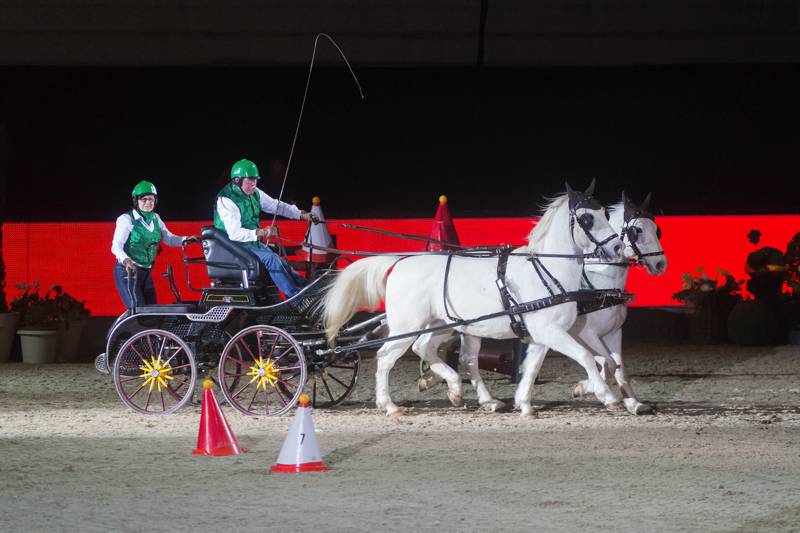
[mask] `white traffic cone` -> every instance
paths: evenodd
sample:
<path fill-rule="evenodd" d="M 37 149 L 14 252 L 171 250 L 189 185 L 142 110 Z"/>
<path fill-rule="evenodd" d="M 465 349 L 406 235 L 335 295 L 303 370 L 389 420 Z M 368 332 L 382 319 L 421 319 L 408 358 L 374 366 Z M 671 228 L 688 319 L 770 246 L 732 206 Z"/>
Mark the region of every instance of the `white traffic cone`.
<path fill-rule="evenodd" d="M 305 241 L 315 246 L 327 247 L 331 247 L 332 241 L 326 222 L 324 215 L 320 206 L 320 198 L 316 196 L 312 198 L 312 205 L 311 212 L 321 221 L 317 224 L 311 224 L 308 232 L 305 237 Z M 310 261 L 316 263 L 325 263 L 332 259 L 331 254 L 316 248 L 312 249 L 304 245 L 298 252 L 298 256 L 305 261 Z"/>
<path fill-rule="evenodd" d="M 277 462 L 272 468 L 272 472 L 287 473 L 299 473 L 311 471 L 325 471 L 330 469 L 322 461 L 321 454 L 318 447 L 311 409 L 309 403 L 310 399 L 307 394 L 302 394 L 299 399 L 295 417 L 280 452 Z"/>

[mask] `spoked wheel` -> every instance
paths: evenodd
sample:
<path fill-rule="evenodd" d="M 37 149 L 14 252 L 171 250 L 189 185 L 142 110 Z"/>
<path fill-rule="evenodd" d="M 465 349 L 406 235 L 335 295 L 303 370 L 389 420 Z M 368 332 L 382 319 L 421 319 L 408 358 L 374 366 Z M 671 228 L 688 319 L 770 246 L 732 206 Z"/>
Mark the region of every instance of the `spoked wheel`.
<path fill-rule="evenodd" d="M 336 356 L 335 362 L 316 365 L 312 364 L 304 390 L 311 398 L 313 408 L 329 408 L 340 404 L 351 394 L 357 383 L 360 361 L 360 356 L 357 350 Z"/>
<path fill-rule="evenodd" d="M 191 400 L 196 378 L 196 369 L 194 357 L 187 345 L 176 335 L 167 331 L 158 329 L 149 329 L 134 335 L 123 344 L 115 358 L 112 370 L 116 390 L 122 402 L 137 412 L 144 414 L 167 414 L 175 412 Z"/>
<path fill-rule="evenodd" d="M 252 416 L 278 416 L 285 413 L 296 404 L 303 389 L 307 374 L 306 363 L 302 348 L 290 334 L 276 327 L 264 325 L 256 325 L 244 329 L 231 338 L 223 350 L 219 363 L 218 374 L 219 383 L 224 396 L 231 406 L 244 414 Z"/>

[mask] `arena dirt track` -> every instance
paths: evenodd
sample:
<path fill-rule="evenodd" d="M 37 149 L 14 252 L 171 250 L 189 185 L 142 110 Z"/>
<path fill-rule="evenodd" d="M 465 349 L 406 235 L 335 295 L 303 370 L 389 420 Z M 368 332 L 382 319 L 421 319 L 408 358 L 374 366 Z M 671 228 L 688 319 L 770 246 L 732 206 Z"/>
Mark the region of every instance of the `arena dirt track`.
<path fill-rule="evenodd" d="M 269 474 L 292 418 L 247 418 L 224 407 L 228 419 L 248 453 L 237 457 L 193 457 L 200 406 L 195 404 L 172 416 L 152 418 L 131 413 L 117 400 L 110 377 L 97 374 L 91 365 L 0 365 L 0 531 L 288 531 L 574 531 L 585 528 L 600 531 L 800 531 L 800 349 L 796 346 L 757 348 L 632 343 L 626 346 L 627 365 L 640 397 L 656 406 L 657 415 L 644 417 L 608 413 L 598 402 L 571 400 L 572 385 L 582 377 L 579 366 L 560 356 L 548 356 L 534 394 L 540 417 L 526 420 L 515 413 L 492 414 L 479 411 L 468 384 L 466 409 L 449 408 L 443 385 L 423 394 L 416 391 L 417 359 L 403 358 L 391 378 L 393 398 L 408 411 L 404 417 L 388 418 L 374 410 L 373 361 L 364 362 L 358 390 L 342 408 L 314 413 L 324 459 L 332 471 L 294 476 Z M 514 387 L 502 375 L 486 374 L 497 397 L 510 399 Z"/>

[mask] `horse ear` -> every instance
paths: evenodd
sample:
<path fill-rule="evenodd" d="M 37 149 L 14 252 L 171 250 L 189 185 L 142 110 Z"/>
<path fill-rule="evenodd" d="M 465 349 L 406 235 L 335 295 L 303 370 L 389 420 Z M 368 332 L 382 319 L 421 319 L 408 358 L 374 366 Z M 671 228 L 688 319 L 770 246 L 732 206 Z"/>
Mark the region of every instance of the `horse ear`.
<path fill-rule="evenodd" d="M 574 191 L 570 186 L 568 182 L 565 182 L 565 184 L 566 192 L 570 195 L 571 195 L 575 192 Z"/>
<path fill-rule="evenodd" d="M 650 200 L 651 202 L 652 192 L 649 192 L 640 206 L 643 211 L 648 211 Z"/>
<path fill-rule="evenodd" d="M 588 188 L 586 189 L 585 194 L 592 196 L 594 192 L 596 182 L 596 178 L 593 178 Z"/>
<path fill-rule="evenodd" d="M 628 201 L 624 189 L 621 194 L 621 200 L 623 205 L 625 205 Z"/>

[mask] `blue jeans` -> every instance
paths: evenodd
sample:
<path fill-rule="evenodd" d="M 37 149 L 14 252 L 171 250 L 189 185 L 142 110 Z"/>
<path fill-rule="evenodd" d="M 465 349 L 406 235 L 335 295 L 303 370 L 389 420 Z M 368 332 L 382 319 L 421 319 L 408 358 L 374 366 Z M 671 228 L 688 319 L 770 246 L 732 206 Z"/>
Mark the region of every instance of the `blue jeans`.
<path fill-rule="evenodd" d="M 275 284 L 287 298 L 291 298 L 306 285 L 306 280 L 300 275 L 292 269 L 285 266 L 278 255 L 266 246 L 259 243 L 248 243 L 243 245 L 247 250 L 255 255 L 264 266 Z"/>
<path fill-rule="evenodd" d="M 136 267 L 136 272 L 135 281 L 133 274 L 129 277 L 125 266 L 117 261 L 114 267 L 114 278 L 116 287 L 126 309 L 132 309 L 134 305 L 139 306 L 156 304 L 156 293 L 151 275 L 151 270 L 138 267 Z"/>

